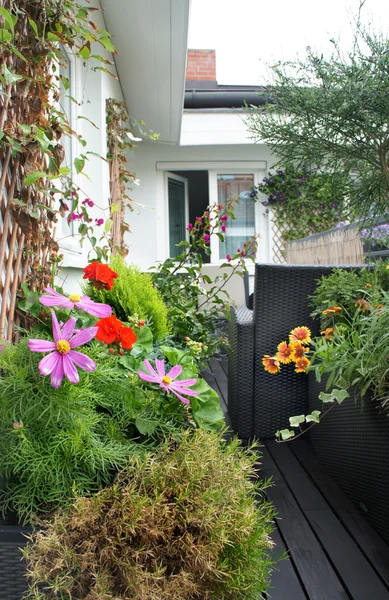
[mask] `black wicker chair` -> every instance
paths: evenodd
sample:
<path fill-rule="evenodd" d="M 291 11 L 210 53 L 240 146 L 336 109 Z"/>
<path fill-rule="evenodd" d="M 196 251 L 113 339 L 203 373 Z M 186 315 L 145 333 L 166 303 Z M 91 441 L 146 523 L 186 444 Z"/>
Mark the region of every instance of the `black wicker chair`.
<path fill-rule="evenodd" d="M 229 357 L 229 387 L 228 392 L 229 412 L 234 429 L 242 440 L 254 437 L 262 439 L 273 438 L 275 431 L 289 426 L 289 416 L 303 413 L 308 403 L 308 386 L 306 377 L 297 378 L 292 369 L 284 369 L 274 378 L 264 371 L 261 361 L 264 354 L 272 354 L 280 342 L 286 338 L 290 330 L 299 325 L 306 325 L 311 329 L 314 335 L 318 334 L 318 323 L 314 322 L 310 316 L 309 296 L 313 294 L 318 279 L 332 271 L 333 267 L 329 266 L 291 265 L 278 265 L 256 264 L 255 271 L 253 310 L 243 307 L 231 309 L 231 320 L 229 330 L 231 350 Z"/>
<path fill-rule="evenodd" d="M 318 396 L 325 386 L 316 382 L 314 372 L 306 376 L 296 375 L 293 369 L 284 368 L 275 377 L 265 372 L 261 362 L 263 355 L 274 353 L 279 342 L 286 339 L 290 330 L 297 326 L 305 325 L 310 328 L 314 336 L 319 334 L 319 324 L 310 317 L 309 297 L 313 294 L 318 279 L 332 271 L 333 266 L 283 265 L 265 265 L 256 264 L 253 312 L 245 307 L 231 310 L 231 321 L 229 327 L 230 340 L 228 406 L 233 428 L 241 439 L 273 439 L 277 429 L 289 428 L 289 417 L 322 408 Z M 365 513 L 367 519 L 388 543 L 389 540 L 389 418 L 372 400 L 366 399 L 364 408 L 350 399 L 333 411 L 316 427 L 312 429 L 309 438 L 314 450 L 331 475 L 350 497 Z M 352 269 L 361 266 L 348 266 L 341 268 Z"/>
<path fill-rule="evenodd" d="M 29 528 L 23 528 L 19 526 L 0 526 L 0 600 L 21 600 L 24 594 L 27 590 L 27 584 L 25 563 L 22 559 L 22 554 L 21 550 L 27 541 L 27 536 L 33 531 Z"/>

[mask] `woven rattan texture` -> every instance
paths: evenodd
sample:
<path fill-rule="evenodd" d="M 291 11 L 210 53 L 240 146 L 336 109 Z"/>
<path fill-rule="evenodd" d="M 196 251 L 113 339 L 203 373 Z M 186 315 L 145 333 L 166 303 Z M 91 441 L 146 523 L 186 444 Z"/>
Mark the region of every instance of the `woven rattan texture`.
<path fill-rule="evenodd" d="M 24 543 L 5 543 L 0 540 L 0 600 L 21 600 L 23 595 L 27 588 L 27 581 L 25 575 L 25 567 L 20 548 Z"/>
<path fill-rule="evenodd" d="M 254 357 L 254 333 L 253 312 L 245 307 L 231 310 L 231 320 L 229 324 L 229 335 L 230 349 L 228 361 L 228 410 L 233 428 L 241 439 L 248 439 L 252 437 L 253 431 L 253 415 Z"/>
<path fill-rule="evenodd" d="M 263 439 L 274 439 L 275 431 L 289 426 L 289 416 L 304 413 L 307 405 L 307 378 L 305 374 L 296 374 L 291 364 L 283 366 L 280 373 L 273 375 L 265 372 L 261 361 L 265 354 L 274 354 L 279 343 L 284 340 L 288 340 L 288 334 L 295 326 L 307 325 L 315 336 L 319 333 L 318 324 L 313 322 L 310 313 L 309 297 L 313 294 L 318 278 L 331 272 L 332 267 L 304 265 L 269 265 L 257 264 L 255 272 L 254 307 L 255 338 L 254 389 L 254 436 Z"/>
<path fill-rule="evenodd" d="M 366 396 L 362 411 L 360 402 L 355 403 L 353 399 L 348 399 L 325 416 L 319 426 L 315 427 L 311 430 L 310 437 L 314 450 L 331 475 L 353 502 L 362 509 L 366 518 L 388 544 L 389 542 L 389 416 L 380 410 L 379 405 Z M 309 409 L 321 409 L 321 403 L 318 399 L 318 394 L 324 389 L 324 385 L 317 384 L 312 373 L 309 378 Z"/>

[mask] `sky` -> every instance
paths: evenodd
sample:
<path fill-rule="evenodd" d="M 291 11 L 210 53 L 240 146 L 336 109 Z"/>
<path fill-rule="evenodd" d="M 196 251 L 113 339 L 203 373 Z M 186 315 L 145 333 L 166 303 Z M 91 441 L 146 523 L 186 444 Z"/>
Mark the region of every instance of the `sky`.
<path fill-rule="evenodd" d="M 271 82 L 269 65 L 294 59 L 298 56 L 304 59 L 307 45 L 328 57 L 333 47 L 330 38 L 336 39 L 345 50 L 352 47 L 352 25 L 358 13 L 359 0 L 191 0 L 188 49 L 216 49 L 217 80 L 219 84 L 230 84 L 263 85 Z M 366 0 L 361 10 L 361 23 L 371 30 L 385 32 L 389 39 L 389 0 Z"/>

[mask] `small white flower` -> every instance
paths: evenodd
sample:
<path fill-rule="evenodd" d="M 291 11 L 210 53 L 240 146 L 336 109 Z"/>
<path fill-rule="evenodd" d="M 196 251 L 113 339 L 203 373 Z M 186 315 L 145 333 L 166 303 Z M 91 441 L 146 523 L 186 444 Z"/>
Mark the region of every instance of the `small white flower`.
<path fill-rule="evenodd" d="M 138 142 L 142 141 L 142 138 L 135 137 L 131 132 L 126 132 L 126 134 L 130 140 L 134 142 Z"/>
<path fill-rule="evenodd" d="M 135 179 L 133 180 L 133 184 L 134 184 L 138 186 L 140 185 L 140 179 Z"/>

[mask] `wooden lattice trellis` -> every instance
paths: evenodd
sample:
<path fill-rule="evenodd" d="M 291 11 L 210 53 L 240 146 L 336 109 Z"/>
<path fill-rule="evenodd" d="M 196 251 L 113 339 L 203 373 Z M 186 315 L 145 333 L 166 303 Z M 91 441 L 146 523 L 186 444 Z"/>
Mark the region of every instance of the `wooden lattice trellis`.
<path fill-rule="evenodd" d="M 277 264 L 282 264 L 286 263 L 286 245 L 285 241 L 283 237 L 284 229 L 280 227 L 273 218 L 271 225 L 272 239 L 272 244 L 273 262 Z"/>
<path fill-rule="evenodd" d="M 50 282 L 49 253 L 58 250 L 58 246 L 51 235 L 55 213 L 50 211 L 53 198 L 31 185 L 23 185 L 25 177 L 30 173 L 45 170 L 45 163 L 38 145 L 30 142 L 24 146 L 22 140 L 19 147 L 4 142 L 0 149 L 0 285 L 1 302 L 0 321 L 0 339 L 12 340 L 14 336 L 14 325 L 25 325 L 22 314 L 17 307 L 17 299 L 20 289 L 21 283 L 27 281 L 30 287 L 39 291 Z M 19 72 L 23 70 L 32 79 L 15 81 L 0 89 L 0 132 L 6 135 L 8 140 L 22 139 L 22 131 L 19 136 L 20 124 L 30 126 L 44 119 L 43 97 L 45 85 L 44 72 L 40 74 L 43 79 L 39 82 L 33 80 L 37 78 L 37 63 L 23 64 L 17 56 L 10 54 L 5 57 L 1 56 L 10 72 Z M 25 27 L 28 28 L 27 18 Z"/>

